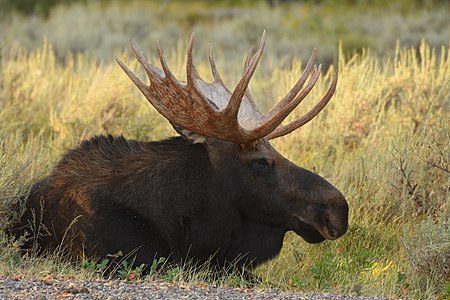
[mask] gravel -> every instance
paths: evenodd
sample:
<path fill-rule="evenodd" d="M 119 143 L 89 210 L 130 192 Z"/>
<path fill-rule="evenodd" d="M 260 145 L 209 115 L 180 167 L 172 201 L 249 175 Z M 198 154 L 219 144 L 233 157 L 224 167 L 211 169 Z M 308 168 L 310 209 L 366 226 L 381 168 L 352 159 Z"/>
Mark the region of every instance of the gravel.
<path fill-rule="evenodd" d="M 81 281 L 66 279 L 62 280 L 58 280 L 51 278 L 35 279 L 15 278 L 0 278 L 0 299 L 106 299 L 110 300 L 127 299 L 365 299 L 376 300 L 385 298 L 373 297 L 359 297 L 339 294 L 317 293 L 306 293 L 286 292 L 274 290 L 244 289 L 240 288 L 220 287 L 203 284 L 192 284 L 157 282 L 132 282 L 113 280 L 103 280 Z"/>

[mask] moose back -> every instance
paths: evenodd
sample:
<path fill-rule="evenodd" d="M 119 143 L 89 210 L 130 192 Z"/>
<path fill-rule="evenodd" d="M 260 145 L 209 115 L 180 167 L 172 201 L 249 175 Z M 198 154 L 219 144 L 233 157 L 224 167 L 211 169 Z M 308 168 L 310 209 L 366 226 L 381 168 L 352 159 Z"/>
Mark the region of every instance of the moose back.
<path fill-rule="evenodd" d="M 134 257 L 136 263 L 150 263 L 154 258 L 165 257 L 176 263 L 190 258 L 200 262 L 210 261 L 220 266 L 231 263 L 253 267 L 276 256 L 280 251 L 285 233 L 291 230 L 310 243 L 336 239 L 346 232 L 348 225 L 348 205 L 342 193 L 323 178 L 288 161 L 270 145 L 269 140 L 288 134 L 310 121 L 325 107 L 335 91 L 337 80 L 336 74 L 327 92 L 310 112 L 286 125 L 280 124 L 312 89 L 320 74 L 320 67 L 314 66 L 315 49 L 298 81 L 283 99 L 267 114 L 259 111 L 248 89 L 248 85 L 262 54 L 265 43 L 265 32 L 255 53 L 250 50 L 245 61 L 243 74 L 235 89 L 231 91 L 224 85 L 217 70 L 211 48 L 209 58 L 214 81 L 210 83 L 203 81 L 198 74 L 192 61 L 193 35 L 189 42 L 186 68 L 187 82 L 181 82 L 172 75 L 158 43 L 157 50 L 162 70 L 148 63 L 142 54 L 130 43 L 137 59 L 144 68 L 150 81 L 149 85 L 145 84 L 118 59 L 119 64 L 152 105 L 169 121 L 180 135 L 162 141 L 148 142 L 128 140 L 121 136 L 98 136 L 84 142 L 64 155 L 49 176 L 32 187 L 19 228 L 33 227 L 40 249 L 49 249 L 62 246 L 73 255 L 101 258 L 121 251 Z"/>

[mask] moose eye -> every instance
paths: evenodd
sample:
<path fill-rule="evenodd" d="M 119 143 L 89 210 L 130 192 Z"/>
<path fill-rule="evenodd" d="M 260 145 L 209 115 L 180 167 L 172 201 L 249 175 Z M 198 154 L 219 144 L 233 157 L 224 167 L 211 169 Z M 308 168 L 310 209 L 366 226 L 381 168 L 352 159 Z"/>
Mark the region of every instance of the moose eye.
<path fill-rule="evenodd" d="M 264 158 L 260 158 L 252 161 L 251 160 L 250 166 L 253 170 L 259 173 L 265 173 L 270 171 L 272 167 L 271 163 L 266 159 Z"/>

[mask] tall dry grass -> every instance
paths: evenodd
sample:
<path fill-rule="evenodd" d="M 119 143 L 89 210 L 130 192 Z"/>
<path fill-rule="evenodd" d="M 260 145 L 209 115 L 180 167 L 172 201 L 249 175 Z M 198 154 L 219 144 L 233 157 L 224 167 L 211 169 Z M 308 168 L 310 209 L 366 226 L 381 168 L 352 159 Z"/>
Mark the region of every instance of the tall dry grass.
<path fill-rule="evenodd" d="M 350 205 L 350 231 L 339 240 L 310 246 L 293 234 L 287 234 L 282 252 L 278 258 L 257 269 L 257 273 L 263 280 L 262 285 L 303 290 L 322 290 L 391 296 L 423 298 L 444 294 L 448 286 L 450 250 L 449 213 L 449 133 L 450 59 L 448 45 L 439 49 L 439 56 L 424 42 L 418 49 L 392 49 L 394 59 L 381 59 L 368 50 L 347 59 L 341 50 L 338 63 L 339 81 L 335 97 L 325 110 L 310 124 L 286 137 L 274 141 L 275 148 L 295 163 L 319 173 L 343 191 Z M 19 241 L 8 238 L 4 230 L 9 221 L 17 217 L 17 203 L 32 183 L 47 174 L 62 152 L 94 134 L 112 133 L 143 140 L 156 140 L 175 134 L 168 123 L 149 105 L 115 63 L 103 63 L 83 55 L 69 55 L 62 61 L 57 59 L 49 43 L 31 53 L 18 46 L 3 52 L 0 69 L 0 213 L 2 217 L 0 232 L 0 275 L 48 272 L 59 274 L 77 274 L 81 266 L 22 255 L 18 252 Z M 255 74 L 251 89 L 260 106 L 268 109 L 289 90 L 302 70 L 302 61 L 294 60 L 281 66 L 263 61 L 261 68 L 264 72 Z M 331 67 L 319 81 L 306 102 L 290 118 L 295 117 L 312 105 L 325 91 L 335 67 Z M 232 86 L 239 78 L 243 57 L 227 60 L 218 55 L 218 64 L 235 71 L 224 73 L 224 80 Z M 181 44 L 176 51 L 167 51 L 168 61 L 177 77 L 184 77 L 185 45 Z M 200 73 L 210 79 L 209 68 L 205 59 L 196 61 Z M 139 68 L 124 52 L 121 56 L 134 70 Z M 81 277 L 92 276 L 85 272 L 79 272 Z"/>

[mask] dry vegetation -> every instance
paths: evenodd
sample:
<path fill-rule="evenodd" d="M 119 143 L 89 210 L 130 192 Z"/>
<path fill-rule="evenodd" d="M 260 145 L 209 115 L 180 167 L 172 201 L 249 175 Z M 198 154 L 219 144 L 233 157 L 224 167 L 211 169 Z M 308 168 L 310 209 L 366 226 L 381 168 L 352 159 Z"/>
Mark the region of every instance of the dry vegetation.
<path fill-rule="evenodd" d="M 450 38 L 449 3 L 444 0 L 398 0 L 394 1 L 384 0 L 359 1 L 355 0 L 327 0 L 315 1 L 301 0 L 302 4 L 296 3 L 269 8 L 263 0 L 244 1 L 234 0 L 196 0 L 190 1 L 178 0 L 128 1 L 110 0 L 94 1 L 60 0 L 73 3 L 69 5 L 59 5 L 50 10 L 48 17 L 42 17 L 38 15 L 23 15 L 12 12 L 3 15 L 0 8 L 0 35 L 0 47 L 18 43 L 30 49 L 37 49 L 41 47 L 44 37 L 53 45 L 57 58 L 63 58 L 69 53 L 88 53 L 108 62 L 113 60 L 114 55 L 126 48 L 125 42 L 131 38 L 139 42 L 141 48 L 153 48 L 155 40 L 160 39 L 166 47 L 175 48 L 192 32 L 196 33 L 199 44 L 204 45 L 213 40 L 217 50 L 226 57 L 232 59 L 248 50 L 248 45 L 256 43 L 261 32 L 265 29 L 271 42 L 266 48 L 266 55 L 273 58 L 277 64 L 283 57 L 307 59 L 313 46 L 320 46 L 317 60 L 327 65 L 336 61 L 337 55 L 336 49 L 338 42 L 342 41 L 346 51 L 360 51 L 368 46 L 377 53 L 385 53 L 395 47 L 397 40 L 404 47 L 418 47 L 422 38 L 426 37 L 428 44 L 433 47 L 438 47 L 448 44 Z M 205 57 L 207 46 L 197 50 L 198 55 Z M 226 6 L 227 2 L 242 3 L 238 6 Z M 425 3 L 418 7 L 411 2 Z M 442 3 L 439 5 L 424 5 L 428 3 Z"/>
<path fill-rule="evenodd" d="M 350 56 L 341 48 L 338 57 L 339 81 L 336 95 L 326 109 L 311 124 L 288 136 L 274 141 L 275 147 L 288 158 L 306 168 L 315 170 L 343 191 L 351 207 L 349 232 L 339 240 L 310 246 L 294 234 L 287 235 L 282 253 L 277 259 L 259 268 L 256 273 L 263 279 L 261 285 L 295 289 L 337 291 L 357 294 L 423 298 L 449 296 L 450 257 L 449 198 L 450 181 L 449 140 L 450 60 L 448 40 L 440 47 L 431 48 L 425 41 L 416 48 L 392 47 L 385 59 L 365 49 Z M 31 184 L 48 173 L 62 152 L 94 134 L 111 133 L 143 140 L 156 140 L 175 134 L 168 123 L 150 106 L 116 64 L 81 54 L 60 55 L 55 53 L 50 43 L 46 42 L 31 52 L 22 46 L 10 45 L 2 50 L 0 68 L 0 276 L 44 276 L 48 273 L 64 276 L 90 278 L 101 273 L 101 262 L 69 263 L 57 254 L 45 258 L 28 255 L 22 256 L 18 250 L 19 241 L 6 236 L 5 229 L 20 212 L 20 200 Z M 271 38 L 269 29 L 268 52 L 251 85 L 252 92 L 261 106 L 267 108 L 288 91 L 302 70 L 302 60 L 287 60 L 281 65 L 275 64 L 276 51 L 271 49 L 277 39 Z M 233 85 L 239 77 L 243 57 L 225 56 L 218 53 L 218 66 L 230 71 L 224 73 L 225 82 Z M 184 77 L 184 39 L 177 42 L 176 51 L 168 51 L 171 42 L 179 39 L 177 34 L 166 45 L 169 63 L 177 76 Z M 205 279 L 204 275 L 191 273 L 187 267 L 160 273 L 162 279 L 196 281 Z M 203 50 L 207 49 L 204 43 L 199 42 L 197 48 L 200 55 L 196 60 L 201 74 L 208 78 L 209 70 Z M 308 98 L 316 99 L 322 94 L 335 67 L 331 67 Z M 242 42 L 234 49 L 232 42 L 222 38 L 224 33 L 218 33 L 223 53 L 249 47 L 250 43 Z M 129 266 L 123 266 L 123 278 L 140 270 Z M 137 64 L 128 57 L 128 53 L 117 54 L 137 70 Z M 220 283 L 240 284 L 240 278 L 229 278 Z M 124 46 L 129 38 L 119 36 L 116 42 Z M 298 115 L 314 101 L 307 101 L 304 108 L 299 108 Z M 246 33 L 256 39 L 260 31 Z M 319 39 L 316 43 L 320 54 L 322 46 Z M 82 43 L 89 44 L 90 40 L 82 38 Z M 136 34 L 136 42 L 140 44 L 140 35 Z"/>

